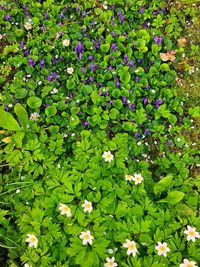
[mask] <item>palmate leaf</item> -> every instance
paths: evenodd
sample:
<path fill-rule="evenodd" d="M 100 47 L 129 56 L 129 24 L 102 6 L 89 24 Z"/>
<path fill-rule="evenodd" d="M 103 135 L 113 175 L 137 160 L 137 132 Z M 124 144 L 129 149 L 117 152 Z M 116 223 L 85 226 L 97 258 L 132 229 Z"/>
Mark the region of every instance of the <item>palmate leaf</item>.
<path fill-rule="evenodd" d="M 11 114 L 7 112 L 0 108 L 0 127 L 1 127 L 7 130 L 13 131 L 17 131 L 21 130 L 21 129 L 18 123 Z"/>

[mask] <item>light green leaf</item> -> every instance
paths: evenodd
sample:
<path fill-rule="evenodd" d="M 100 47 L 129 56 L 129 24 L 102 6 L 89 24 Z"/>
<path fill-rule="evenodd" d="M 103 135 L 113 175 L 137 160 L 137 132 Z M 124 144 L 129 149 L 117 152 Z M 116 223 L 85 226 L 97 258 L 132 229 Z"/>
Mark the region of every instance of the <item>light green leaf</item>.
<path fill-rule="evenodd" d="M 4 129 L 12 131 L 16 131 L 21 130 L 21 129 L 18 123 L 13 117 L 10 113 L 7 112 L 0 108 L 0 127 L 4 128 Z"/>
<path fill-rule="evenodd" d="M 17 103 L 14 108 L 14 110 L 19 119 L 21 124 L 24 129 L 26 129 L 29 121 L 27 112 L 23 106 L 21 104 Z"/>

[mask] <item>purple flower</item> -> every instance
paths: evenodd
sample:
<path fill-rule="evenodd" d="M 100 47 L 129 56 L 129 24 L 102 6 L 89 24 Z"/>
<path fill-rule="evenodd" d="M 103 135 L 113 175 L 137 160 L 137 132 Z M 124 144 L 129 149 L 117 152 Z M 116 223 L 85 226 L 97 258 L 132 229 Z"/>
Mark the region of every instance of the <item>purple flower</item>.
<path fill-rule="evenodd" d="M 137 60 L 138 64 L 142 64 L 142 59 L 140 58 Z"/>
<path fill-rule="evenodd" d="M 45 19 L 46 20 L 50 19 L 49 18 L 48 14 L 45 12 L 43 15 Z"/>
<path fill-rule="evenodd" d="M 99 96 L 102 96 L 103 94 L 102 90 L 99 91 Z"/>
<path fill-rule="evenodd" d="M 145 21 L 143 25 L 143 28 L 148 28 L 150 26 L 150 22 L 146 21 Z"/>
<path fill-rule="evenodd" d="M 45 31 L 45 28 L 43 24 L 40 28 L 41 31 Z"/>
<path fill-rule="evenodd" d="M 28 48 L 24 53 L 25 56 L 28 56 L 30 51 Z"/>
<path fill-rule="evenodd" d="M 60 60 L 63 61 L 64 59 L 64 57 L 62 56 L 60 56 Z"/>
<path fill-rule="evenodd" d="M 116 43 L 114 43 L 110 45 L 110 49 L 112 49 L 115 53 L 118 49 L 118 47 Z"/>
<path fill-rule="evenodd" d="M 5 5 L 3 3 L 1 6 L 1 10 L 5 10 Z"/>
<path fill-rule="evenodd" d="M 156 100 L 155 104 L 156 108 L 157 110 L 161 104 L 162 106 L 163 101 L 161 99 L 157 99 L 159 100 Z"/>
<path fill-rule="evenodd" d="M 9 110 L 8 105 L 5 104 L 4 106 L 4 110 L 8 112 Z"/>
<path fill-rule="evenodd" d="M 83 73 L 87 70 L 83 67 L 79 69 L 81 70 L 80 71 Z"/>
<path fill-rule="evenodd" d="M 57 62 L 56 58 L 52 58 L 52 60 L 51 58 L 52 64 L 56 64 L 58 61 Z"/>
<path fill-rule="evenodd" d="M 124 65 L 128 60 L 128 57 L 126 53 L 123 58 Z"/>
<path fill-rule="evenodd" d="M 18 103 L 18 100 L 15 96 L 14 99 L 14 103 Z"/>
<path fill-rule="evenodd" d="M 136 82 L 140 81 L 139 80 L 139 76 L 136 76 L 135 79 Z"/>
<path fill-rule="evenodd" d="M 85 18 L 86 14 L 86 11 L 83 11 L 82 14 L 82 18 Z"/>
<path fill-rule="evenodd" d="M 79 41 L 77 46 L 75 47 L 75 51 L 78 53 L 82 53 L 84 49 L 84 45 Z"/>
<path fill-rule="evenodd" d="M 100 44 L 97 42 L 95 42 L 95 48 L 98 49 L 100 48 Z"/>
<path fill-rule="evenodd" d="M 103 83 L 101 82 L 100 81 L 97 85 L 98 87 L 102 87 Z"/>
<path fill-rule="evenodd" d="M 131 59 L 129 63 L 129 68 L 134 68 L 134 63 L 132 59 Z"/>
<path fill-rule="evenodd" d="M 84 120 L 83 124 L 85 127 L 89 127 L 89 122 L 85 121 Z"/>
<path fill-rule="evenodd" d="M 93 72 L 96 71 L 97 67 L 94 63 L 91 63 L 90 66 L 90 68 Z"/>
<path fill-rule="evenodd" d="M 11 17 L 9 13 L 3 18 L 7 21 L 10 21 L 11 19 Z"/>
<path fill-rule="evenodd" d="M 24 5 L 24 10 L 26 18 L 27 17 L 29 17 L 29 15 L 28 6 L 26 5 Z"/>
<path fill-rule="evenodd" d="M 148 84 L 146 87 L 146 90 L 149 90 L 150 88 L 150 86 Z"/>
<path fill-rule="evenodd" d="M 144 132 L 144 134 L 145 136 L 150 134 L 150 131 L 147 127 Z"/>
<path fill-rule="evenodd" d="M 168 141 L 165 143 L 169 146 L 173 143 L 169 141 Z"/>
<path fill-rule="evenodd" d="M 148 97 L 145 97 L 143 100 L 144 105 L 147 105 L 148 103 Z"/>
<path fill-rule="evenodd" d="M 88 58 L 90 60 L 94 60 L 94 56 L 93 55 L 89 55 Z"/>
<path fill-rule="evenodd" d="M 92 21 L 90 25 L 92 27 L 96 26 L 95 25 L 95 21 Z"/>
<path fill-rule="evenodd" d="M 45 62 L 43 58 L 41 61 L 40 59 L 40 67 L 43 68 L 45 67 Z"/>
<path fill-rule="evenodd" d="M 136 140 L 140 139 L 139 138 L 139 134 L 140 133 L 136 132 L 134 134 Z"/>
<path fill-rule="evenodd" d="M 28 61 L 29 65 L 33 67 L 37 64 L 34 62 L 32 58 L 31 57 Z"/>
<path fill-rule="evenodd" d="M 76 12 L 80 12 L 80 7 L 78 6 L 76 6 Z"/>
<path fill-rule="evenodd" d="M 145 10 L 144 6 L 142 6 L 141 8 L 140 6 L 139 13 L 142 14 L 143 14 Z"/>
<path fill-rule="evenodd" d="M 131 110 L 135 109 L 136 105 L 136 103 L 132 103 L 134 104 L 129 105 L 129 109 Z"/>
<path fill-rule="evenodd" d="M 60 14 L 60 19 L 63 19 L 64 17 L 64 13 L 62 11 Z"/>
<path fill-rule="evenodd" d="M 155 44 L 157 45 L 161 43 L 162 43 L 163 39 L 163 37 L 161 35 L 160 37 L 156 36 L 155 35 L 154 40 Z"/>
<path fill-rule="evenodd" d="M 50 75 L 46 78 L 51 82 L 53 82 L 57 77 L 58 79 L 59 75 L 51 71 L 50 70 Z"/>
<path fill-rule="evenodd" d="M 115 37 L 116 36 L 116 32 L 112 31 L 111 33 L 112 37 Z"/>
<path fill-rule="evenodd" d="M 116 84 L 115 82 L 116 86 L 116 87 L 120 87 L 121 84 L 118 77 L 115 78 Z"/>
<path fill-rule="evenodd" d="M 123 104 L 127 104 L 127 100 L 126 96 L 122 96 L 122 100 Z"/>
<path fill-rule="evenodd" d="M 21 42 L 20 44 L 20 48 L 23 49 L 25 48 L 24 42 Z"/>
<path fill-rule="evenodd" d="M 110 65 L 107 69 L 108 71 L 109 69 L 109 71 L 113 69 L 112 65 L 111 67 Z"/>
<path fill-rule="evenodd" d="M 91 75 L 89 78 L 89 82 L 92 83 L 94 79 L 93 78 Z"/>
<path fill-rule="evenodd" d="M 122 11 L 120 11 L 116 14 L 118 14 L 120 20 L 120 24 L 122 24 L 125 20 L 124 16 L 122 15 Z"/>

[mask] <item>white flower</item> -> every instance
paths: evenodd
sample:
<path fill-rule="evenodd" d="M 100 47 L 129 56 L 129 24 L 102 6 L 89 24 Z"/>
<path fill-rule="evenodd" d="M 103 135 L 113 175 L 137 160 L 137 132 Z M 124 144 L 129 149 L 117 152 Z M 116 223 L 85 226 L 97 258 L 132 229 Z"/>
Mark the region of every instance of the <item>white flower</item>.
<path fill-rule="evenodd" d="M 66 40 L 63 40 L 62 44 L 63 42 L 63 46 L 67 47 L 68 45 L 69 47 L 70 41 L 69 39 L 64 39 Z"/>
<path fill-rule="evenodd" d="M 165 241 L 164 243 L 158 242 L 158 245 L 155 247 L 158 252 L 159 257 L 160 256 L 163 255 L 165 258 L 167 256 L 167 252 L 171 251 L 170 250 L 167 246 L 167 244 Z"/>
<path fill-rule="evenodd" d="M 52 89 L 51 94 L 57 94 L 58 93 L 58 89 L 57 88 L 53 88 L 53 91 Z"/>
<path fill-rule="evenodd" d="M 38 240 L 36 236 L 31 234 L 27 234 L 28 238 L 27 237 L 26 242 L 28 242 L 30 247 L 35 247 L 36 248 L 38 244 Z"/>
<path fill-rule="evenodd" d="M 134 174 L 133 179 L 133 180 L 135 183 L 135 185 L 142 183 L 143 179 L 144 180 L 141 174 Z"/>
<path fill-rule="evenodd" d="M 85 204 L 82 204 L 83 209 L 84 207 L 84 212 L 86 212 L 91 213 L 93 209 L 92 204 L 90 201 L 85 200 L 84 203 Z"/>
<path fill-rule="evenodd" d="M 24 27 L 27 31 L 32 29 L 32 23 L 30 22 L 26 22 L 24 25 Z"/>
<path fill-rule="evenodd" d="M 24 267 L 33 267 L 31 266 L 26 263 L 25 265 L 24 263 Z"/>
<path fill-rule="evenodd" d="M 66 213 L 67 217 L 69 217 L 73 214 L 71 214 L 71 210 L 67 205 L 60 203 L 59 208 L 60 212 L 61 210 L 61 215 L 65 215 Z"/>
<path fill-rule="evenodd" d="M 122 245 L 124 246 L 122 247 L 129 249 L 127 251 L 127 255 L 128 255 L 132 254 L 135 258 L 137 251 L 136 245 L 135 241 L 131 241 L 127 239 L 126 238 L 126 243 Z"/>
<path fill-rule="evenodd" d="M 119 265 L 115 262 L 115 257 L 109 258 L 107 256 L 106 261 L 108 262 L 104 264 L 104 267 L 115 267 Z"/>
<path fill-rule="evenodd" d="M 75 71 L 74 70 L 72 67 L 69 67 L 68 69 L 67 67 L 67 71 L 70 75 L 71 74 Z"/>
<path fill-rule="evenodd" d="M 198 267 L 194 261 L 190 261 L 186 259 L 185 258 L 182 264 L 180 264 L 180 267 Z"/>
<path fill-rule="evenodd" d="M 177 138 L 177 142 L 180 142 L 182 140 L 179 138 Z"/>
<path fill-rule="evenodd" d="M 34 121 L 37 121 L 38 120 L 40 116 L 39 113 L 35 112 L 31 114 L 30 119 Z"/>
<path fill-rule="evenodd" d="M 89 244 L 92 245 L 92 239 L 93 239 L 95 238 L 91 235 L 89 230 L 85 231 L 87 232 L 81 232 L 80 236 L 79 236 L 83 241 L 82 240 L 83 245 Z"/>
<path fill-rule="evenodd" d="M 112 161 L 114 157 L 113 154 L 112 155 L 110 151 L 105 152 L 107 151 L 105 151 L 102 156 L 104 158 L 105 162 L 111 162 Z"/>
<path fill-rule="evenodd" d="M 192 228 L 192 227 L 188 225 L 187 228 L 188 229 L 184 231 L 184 234 L 188 235 L 187 236 L 187 241 L 193 240 L 191 241 L 195 242 L 195 238 L 200 238 L 200 236 L 198 232 L 196 232 L 196 228 Z"/>
<path fill-rule="evenodd" d="M 108 253 L 111 254 L 115 253 L 114 252 L 113 249 L 109 248 L 111 249 L 108 249 Z"/>
<path fill-rule="evenodd" d="M 133 176 L 131 175 L 125 175 L 125 180 L 129 181 L 133 180 Z"/>

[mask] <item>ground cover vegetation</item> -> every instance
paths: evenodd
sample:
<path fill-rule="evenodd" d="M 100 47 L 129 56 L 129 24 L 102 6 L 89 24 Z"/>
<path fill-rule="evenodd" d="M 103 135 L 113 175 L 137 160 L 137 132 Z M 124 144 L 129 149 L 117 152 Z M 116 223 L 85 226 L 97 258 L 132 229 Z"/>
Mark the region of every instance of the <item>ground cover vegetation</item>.
<path fill-rule="evenodd" d="M 199 100 L 199 3 L 195 1 L 127 0 L 112 0 L 105 2 L 93 0 L 66 1 L 2 0 L 0 8 L 0 20 L 1 24 L 0 41 L 1 64 L 0 77 L 0 162 L 0 266 L 24 267 L 74 267 L 78 266 L 91 267 L 103 266 L 108 267 L 195 267 L 200 266 L 200 221 L 199 210 L 200 194 L 199 158 L 198 154 Z"/>

